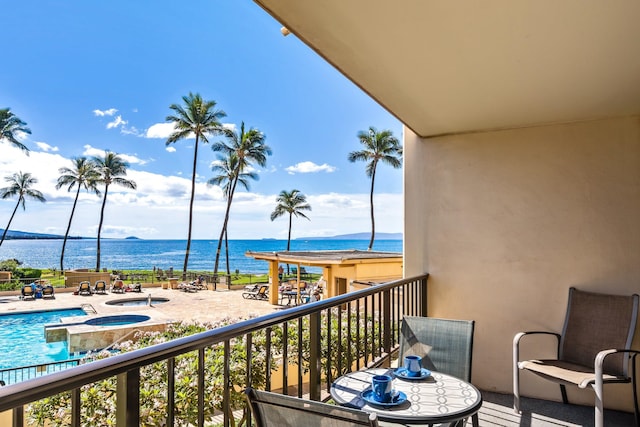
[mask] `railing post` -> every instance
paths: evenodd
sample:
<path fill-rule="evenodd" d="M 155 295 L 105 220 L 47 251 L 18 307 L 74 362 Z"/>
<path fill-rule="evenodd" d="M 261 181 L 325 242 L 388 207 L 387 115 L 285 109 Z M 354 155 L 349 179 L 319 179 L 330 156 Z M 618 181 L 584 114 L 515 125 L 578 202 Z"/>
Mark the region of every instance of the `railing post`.
<path fill-rule="evenodd" d="M 385 359 L 386 361 L 382 366 L 389 366 L 390 362 L 391 344 L 391 290 L 387 290 L 383 292 L 383 345 L 384 351 L 386 355 Z"/>
<path fill-rule="evenodd" d="M 140 372 L 139 368 L 135 368 L 117 376 L 116 399 L 116 426 L 121 427 L 139 426 L 139 400 L 140 378 Z"/>
<path fill-rule="evenodd" d="M 167 365 L 167 427 L 174 427 L 175 407 L 174 403 L 175 393 L 175 358 L 168 358 Z"/>
<path fill-rule="evenodd" d="M 315 312 L 310 315 L 309 329 L 310 337 L 310 352 L 309 379 L 310 383 L 309 386 L 310 400 L 319 401 L 321 400 L 321 357 L 321 323 L 320 312 Z"/>
<path fill-rule="evenodd" d="M 20 406 L 13 409 L 13 427 L 23 427 L 24 425 L 24 410 L 23 406 Z"/>
<path fill-rule="evenodd" d="M 81 388 L 77 388 L 71 391 L 71 427 L 81 427 Z"/>
<path fill-rule="evenodd" d="M 427 284 L 428 276 L 427 274 L 424 278 L 420 279 L 420 301 L 421 317 L 427 317 L 428 305 L 427 303 L 428 301 L 427 293 L 428 289 Z"/>

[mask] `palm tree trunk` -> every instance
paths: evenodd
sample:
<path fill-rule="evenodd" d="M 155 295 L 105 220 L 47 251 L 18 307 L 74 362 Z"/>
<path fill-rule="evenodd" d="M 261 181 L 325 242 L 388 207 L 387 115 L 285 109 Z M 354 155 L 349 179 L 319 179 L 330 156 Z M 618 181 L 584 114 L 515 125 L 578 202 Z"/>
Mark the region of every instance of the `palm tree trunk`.
<path fill-rule="evenodd" d="M 225 251 L 226 265 L 227 275 L 230 275 L 229 254 L 228 241 L 228 232 L 229 231 L 225 230 Z"/>
<path fill-rule="evenodd" d="M 101 242 L 101 231 L 103 223 L 104 215 L 108 191 L 108 184 L 106 184 L 105 187 L 104 197 L 102 202 L 100 218 L 98 231 L 97 238 L 97 255 L 96 272 L 100 272 L 101 250 L 100 244 Z"/>
<path fill-rule="evenodd" d="M 61 252 L 60 263 L 60 272 L 63 273 L 64 271 L 63 263 L 66 244 L 72 221 L 78 200 L 81 187 L 78 183 L 78 187 L 74 202 L 70 216 L 68 224 L 64 238 Z"/>
<path fill-rule="evenodd" d="M 290 211 L 289 216 L 289 222 L 288 235 L 287 248 L 287 252 L 290 251 L 290 241 L 291 237 L 292 221 L 292 214 Z M 288 263 L 287 265 L 287 272 L 288 276 L 290 274 L 289 265 Z"/>
<path fill-rule="evenodd" d="M 375 230 L 374 207 L 374 202 L 373 198 L 374 194 L 374 186 L 376 170 L 376 166 L 374 165 L 372 173 L 371 189 L 370 194 L 370 205 L 371 225 L 372 229 L 371 233 L 371 237 L 367 251 L 371 251 L 373 247 L 375 235 Z"/>
<path fill-rule="evenodd" d="M 197 166 L 197 157 L 199 141 L 199 137 L 197 133 L 196 136 L 194 151 L 191 194 L 189 212 L 188 236 L 184 262 L 183 266 L 182 281 L 186 280 L 188 262 L 190 251 L 192 229 L 193 215 L 193 208 L 195 193 L 196 168 Z"/>
<path fill-rule="evenodd" d="M 238 174 L 236 172 L 236 176 L 233 181 L 229 195 L 227 199 L 227 204 L 224 221 L 218 242 L 214 267 L 214 276 L 218 275 L 217 274 L 219 264 L 219 260 L 223 238 L 226 230 L 230 213 L 230 209 L 238 178 Z"/>
<path fill-rule="evenodd" d="M 7 226 L 4 231 L 2 237 L 0 241 L 0 246 L 1 246 L 5 239 L 5 237 L 9 229 L 11 223 L 16 213 L 20 203 L 21 199 L 22 198 L 19 198 L 15 208 L 14 209 L 12 214 L 7 225 Z"/>

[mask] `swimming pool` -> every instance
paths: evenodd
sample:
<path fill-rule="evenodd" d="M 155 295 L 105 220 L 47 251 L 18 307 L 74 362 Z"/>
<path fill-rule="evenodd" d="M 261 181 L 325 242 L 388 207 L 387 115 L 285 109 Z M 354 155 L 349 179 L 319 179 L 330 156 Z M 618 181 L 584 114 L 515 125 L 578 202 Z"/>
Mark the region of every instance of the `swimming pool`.
<path fill-rule="evenodd" d="M 66 342 L 60 342 L 46 343 L 44 329 L 45 324 L 58 322 L 64 317 L 87 315 L 81 308 L 55 310 L 4 314 L 0 314 L 0 346 L 2 353 L 0 360 L 0 369 L 12 368 L 20 366 L 49 363 L 80 357 L 68 354 Z"/>

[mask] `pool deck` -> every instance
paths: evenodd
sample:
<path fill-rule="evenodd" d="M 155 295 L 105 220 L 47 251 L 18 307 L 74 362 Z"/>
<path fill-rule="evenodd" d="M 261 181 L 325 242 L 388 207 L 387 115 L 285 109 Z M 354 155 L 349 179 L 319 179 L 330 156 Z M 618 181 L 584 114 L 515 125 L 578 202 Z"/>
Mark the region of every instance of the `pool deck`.
<path fill-rule="evenodd" d="M 36 299 L 22 300 L 16 295 L 4 293 L 0 296 L 0 314 L 37 310 L 50 310 L 66 308 L 79 308 L 84 304 L 90 304 L 99 315 L 120 314 L 125 313 L 149 315 L 153 318 L 161 318 L 170 321 L 180 321 L 215 322 L 227 318 L 244 318 L 268 314 L 284 308 L 272 305 L 267 301 L 247 299 L 242 298 L 243 290 L 201 290 L 197 292 L 186 292 L 176 289 L 167 289 L 143 285 L 142 293 L 133 292 L 84 295 L 73 295 L 72 289 L 56 289 L 55 299 Z M 167 298 L 171 301 L 147 306 L 117 306 L 105 304 L 108 301 L 136 298 L 147 298 L 150 294 L 152 298 Z"/>

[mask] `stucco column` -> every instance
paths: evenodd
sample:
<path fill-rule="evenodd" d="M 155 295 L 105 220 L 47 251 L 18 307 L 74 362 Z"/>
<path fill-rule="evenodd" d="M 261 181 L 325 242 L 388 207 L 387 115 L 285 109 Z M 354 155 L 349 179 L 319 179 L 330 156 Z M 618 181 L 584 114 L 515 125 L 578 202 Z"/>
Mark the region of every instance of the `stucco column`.
<path fill-rule="evenodd" d="M 278 305 L 278 289 L 279 285 L 278 268 L 279 262 L 276 260 L 269 262 L 269 280 L 270 284 L 269 297 L 269 302 L 274 305 Z"/>

